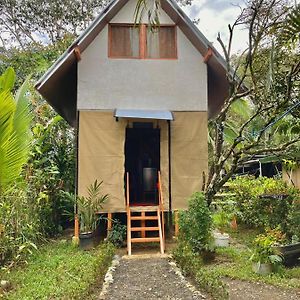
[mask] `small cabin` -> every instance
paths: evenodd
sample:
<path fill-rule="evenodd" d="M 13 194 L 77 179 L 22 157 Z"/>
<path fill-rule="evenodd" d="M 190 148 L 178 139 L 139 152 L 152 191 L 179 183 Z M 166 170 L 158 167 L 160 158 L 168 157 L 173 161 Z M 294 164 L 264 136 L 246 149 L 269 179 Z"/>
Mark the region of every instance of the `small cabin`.
<path fill-rule="evenodd" d="M 208 119 L 214 116 L 221 106 L 228 91 L 228 83 L 226 79 L 226 63 L 217 51 L 179 7 L 174 0 L 161 0 L 160 23 L 157 27 L 150 26 L 146 13 L 138 25 L 134 23 L 136 0 L 113 0 L 36 84 L 36 88 L 55 110 L 77 129 L 77 194 L 84 195 L 87 187 L 97 179 L 103 181 L 103 192 L 110 195 L 102 210 L 107 213 L 122 213 L 128 211 L 128 206 L 145 207 L 158 205 L 163 197 L 162 211 L 169 212 L 187 208 L 190 195 L 202 189 L 208 170 L 208 156 L 207 127 Z"/>

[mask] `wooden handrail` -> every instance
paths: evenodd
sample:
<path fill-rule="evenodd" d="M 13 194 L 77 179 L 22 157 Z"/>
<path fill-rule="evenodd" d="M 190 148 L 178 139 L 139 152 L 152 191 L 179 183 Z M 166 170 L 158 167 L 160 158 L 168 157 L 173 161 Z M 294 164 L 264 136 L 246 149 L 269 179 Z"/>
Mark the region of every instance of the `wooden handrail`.
<path fill-rule="evenodd" d="M 159 203 L 160 211 L 162 216 L 161 220 L 162 232 L 163 242 L 165 242 L 165 234 L 164 225 L 165 227 L 164 220 L 164 202 L 162 190 L 161 179 L 161 173 L 162 172 L 158 171 L 158 180 L 159 198 Z M 164 250 L 165 249 L 165 245 L 163 245 Z"/>
<path fill-rule="evenodd" d="M 130 204 L 129 199 L 129 193 L 130 195 L 129 190 L 129 172 L 127 172 L 126 175 L 126 204 L 128 208 L 129 206 L 129 202 Z"/>

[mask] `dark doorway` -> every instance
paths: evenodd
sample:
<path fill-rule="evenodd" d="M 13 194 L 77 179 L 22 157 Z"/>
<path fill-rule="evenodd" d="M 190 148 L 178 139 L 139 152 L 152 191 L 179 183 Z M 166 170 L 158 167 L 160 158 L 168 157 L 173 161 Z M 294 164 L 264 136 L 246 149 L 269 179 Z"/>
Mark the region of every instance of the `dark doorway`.
<path fill-rule="evenodd" d="M 134 123 L 133 128 L 126 128 L 125 153 L 125 171 L 129 172 L 130 184 L 130 205 L 154 205 L 158 203 L 157 186 L 156 184 L 157 180 L 157 173 L 160 168 L 160 129 L 154 128 L 152 123 Z"/>

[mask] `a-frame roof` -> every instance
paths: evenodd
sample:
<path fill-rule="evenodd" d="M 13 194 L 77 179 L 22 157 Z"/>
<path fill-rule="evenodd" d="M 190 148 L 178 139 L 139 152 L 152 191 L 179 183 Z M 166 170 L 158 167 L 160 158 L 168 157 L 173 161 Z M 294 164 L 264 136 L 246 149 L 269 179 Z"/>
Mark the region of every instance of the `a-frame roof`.
<path fill-rule="evenodd" d="M 100 32 L 104 28 L 129 0 L 113 0 L 78 38 L 72 44 L 58 59 L 48 70 L 36 84 L 36 88 L 39 92 L 59 114 L 63 116 L 73 127 L 76 123 L 77 87 L 77 58 L 76 51 L 83 52 L 91 43 Z M 174 0 L 161 0 L 161 4 L 162 8 L 182 31 L 201 54 L 204 58 L 210 48 L 212 51 L 212 56 L 207 60 L 208 72 L 208 105 L 209 117 L 212 117 L 218 111 L 224 100 L 228 92 L 228 82 L 226 76 L 226 63 L 223 58 L 181 9 Z"/>

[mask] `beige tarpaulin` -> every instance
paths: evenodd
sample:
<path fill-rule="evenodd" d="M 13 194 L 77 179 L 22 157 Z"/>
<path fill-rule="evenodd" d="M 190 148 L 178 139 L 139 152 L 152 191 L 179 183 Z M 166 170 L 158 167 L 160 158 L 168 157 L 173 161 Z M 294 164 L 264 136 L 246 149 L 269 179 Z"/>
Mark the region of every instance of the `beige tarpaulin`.
<path fill-rule="evenodd" d="M 172 210 L 179 209 L 186 209 L 188 204 L 188 198 L 196 191 L 201 191 L 203 181 L 202 176 L 203 172 L 205 172 L 207 176 L 208 166 L 207 131 L 207 112 L 174 112 L 175 121 L 171 123 L 171 168 L 172 174 L 171 178 L 172 182 Z"/>
<path fill-rule="evenodd" d="M 103 206 L 103 212 L 125 212 L 124 181 L 124 170 L 125 160 L 124 153 L 126 126 L 130 126 L 134 122 L 149 122 L 149 120 L 137 119 L 131 119 L 127 120 L 120 118 L 117 123 L 113 115 L 113 111 L 81 111 L 79 121 L 79 141 L 78 174 L 78 189 L 79 195 L 86 195 L 86 188 L 97 179 L 103 181 L 103 192 L 110 194 L 109 201 Z M 161 139 L 160 146 L 161 158 L 160 156 L 162 181 L 165 209 L 168 209 L 168 184 L 169 180 L 168 143 L 168 126 L 166 121 L 160 120 L 161 121 L 153 120 L 154 126 L 158 125 L 161 130 Z"/>
<path fill-rule="evenodd" d="M 103 212 L 113 212 L 124 211 L 125 207 L 124 186 L 124 148 L 126 120 L 120 119 L 117 123 L 113 116 L 113 112 L 95 111 L 81 111 L 79 119 L 79 135 L 78 180 L 78 191 L 79 195 L 85 195 L 87 187 L 97 179 L 103 181 L 103 193 L 109 193 L 109 199 L 103 208 Z"/>

